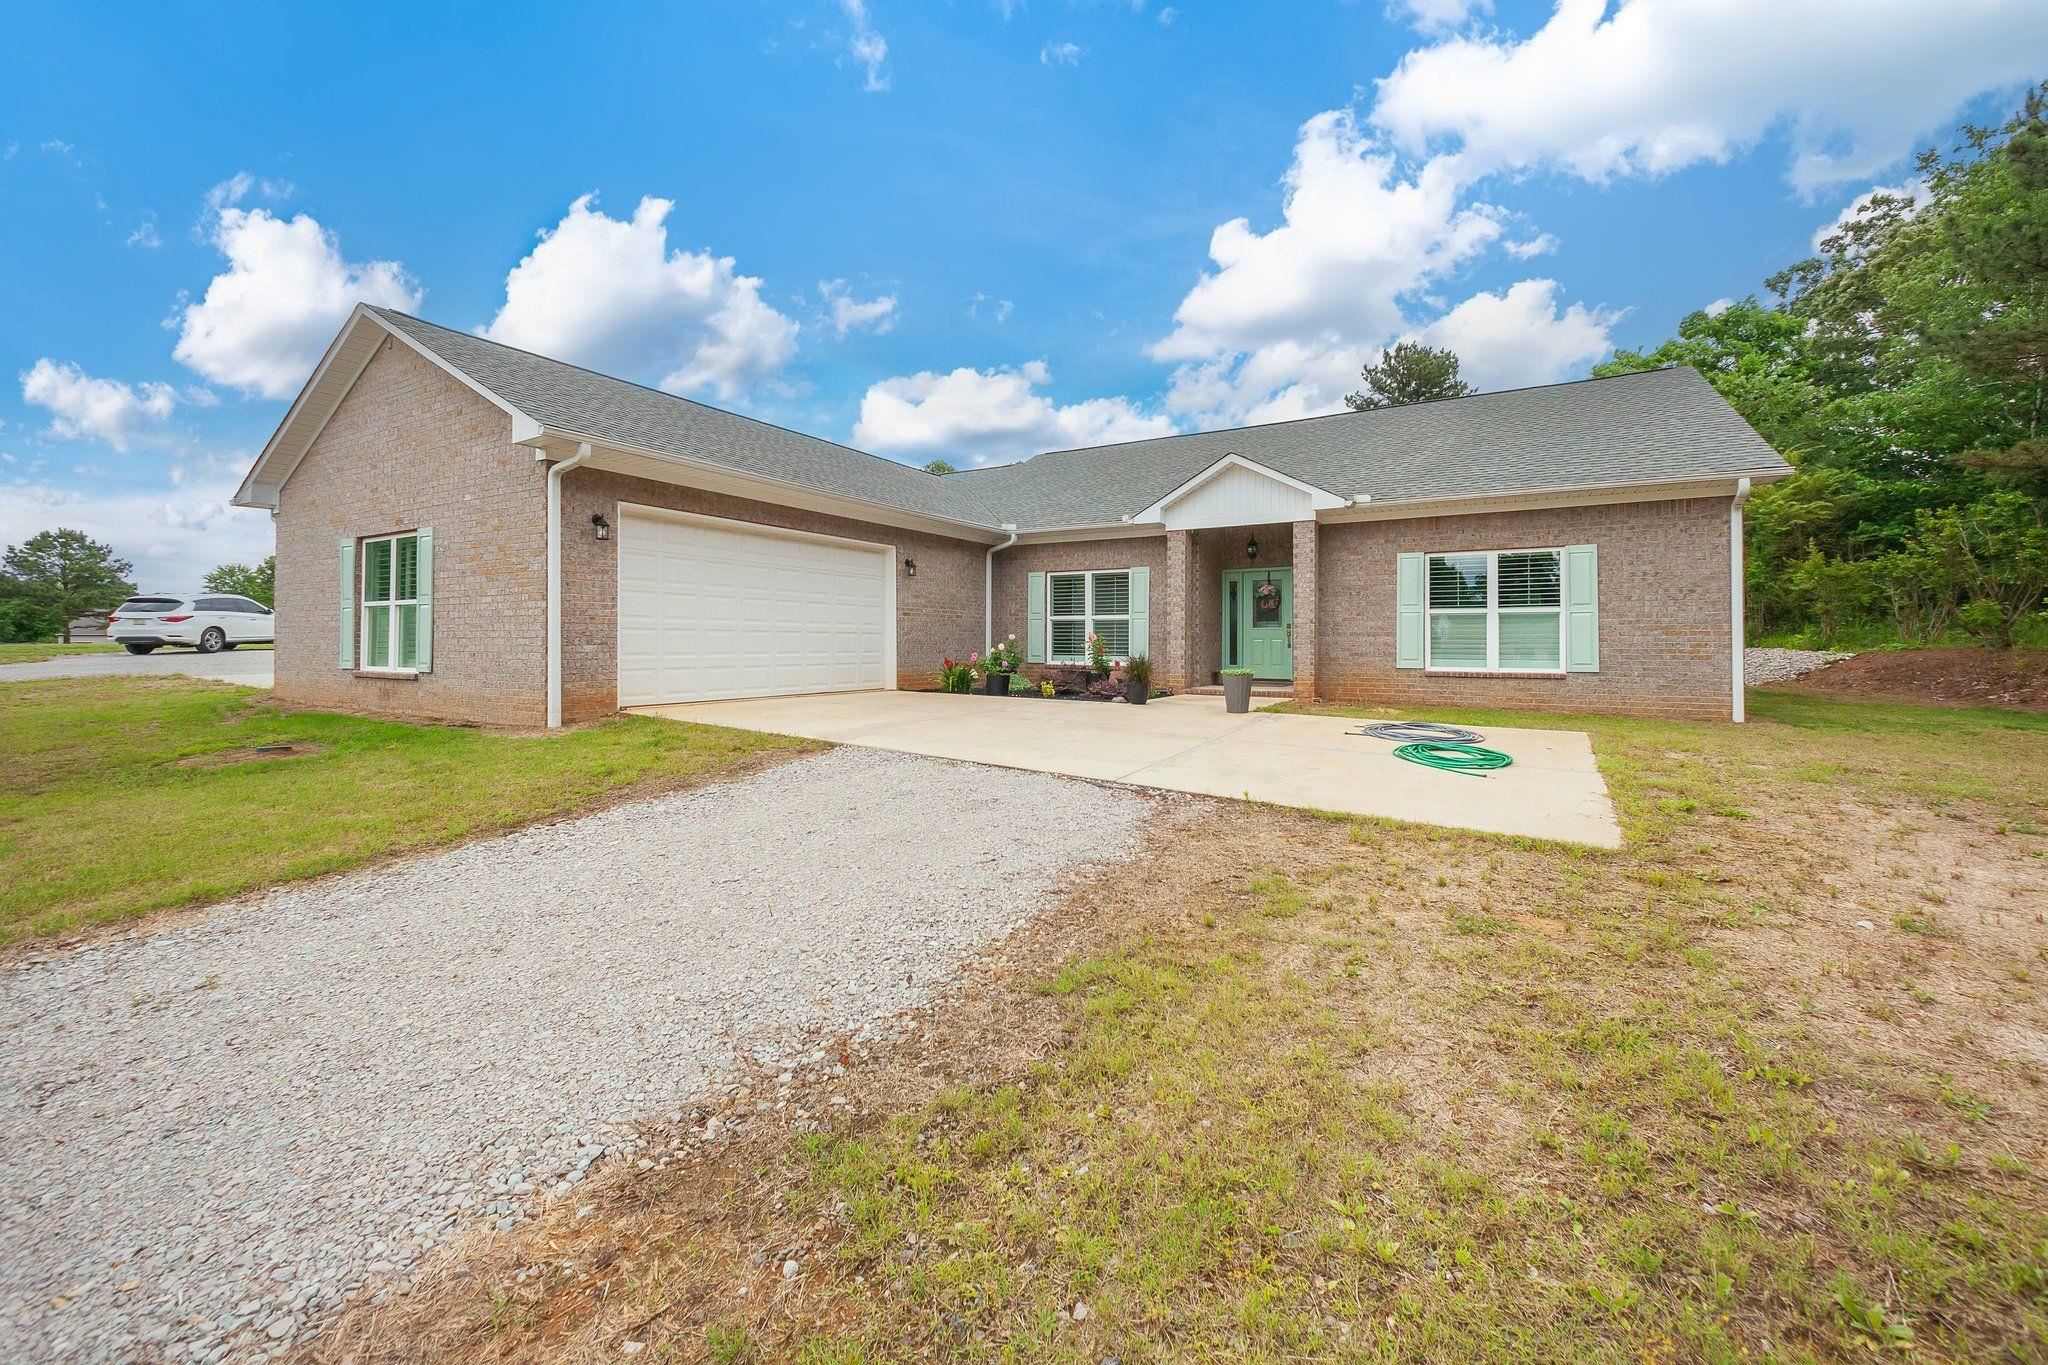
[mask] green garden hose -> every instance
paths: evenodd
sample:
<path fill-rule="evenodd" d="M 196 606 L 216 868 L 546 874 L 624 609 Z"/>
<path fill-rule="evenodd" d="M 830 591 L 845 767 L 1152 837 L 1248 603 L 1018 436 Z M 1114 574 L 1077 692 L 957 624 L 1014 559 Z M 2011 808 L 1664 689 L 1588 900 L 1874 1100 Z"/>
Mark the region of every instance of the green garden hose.
<path fill-rule="evenodd" d="M 1472 745 L 1431 742 L 1418 742 L 1399 746 L 1393 752 L 1396 757 L 1425 766 L 1446 771 L 1476 775 L 1510 766 L 1513 760 L 1504 752 Z"/>

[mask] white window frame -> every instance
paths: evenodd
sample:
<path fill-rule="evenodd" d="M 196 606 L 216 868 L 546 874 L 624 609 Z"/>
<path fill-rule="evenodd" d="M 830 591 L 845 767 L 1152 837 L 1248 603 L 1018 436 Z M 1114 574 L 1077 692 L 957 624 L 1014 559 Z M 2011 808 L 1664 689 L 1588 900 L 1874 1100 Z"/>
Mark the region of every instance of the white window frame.
<path fill-rule="evenodd" d="M 1529 676 L 1561 676 L 1566 670 L 1565 551 L 1563 547 L 1534 547 L 1525 549 L 1428 551 L 1424 557 L 1424 627 L 1425 671 L 1450 674 L 1495 674 Z M 1557 666 L 1545 668 L 1502 668 L 1499 663 L 1499 623 L 1501 615 L 1535 615 L 1555 612 L 1558 628 Z M 1500 556 L 1547 554 L 1554 556 L 1558 567 L 1559 603 L 1554 607 L 1501 607 L 1498 598 Z M 1487 560 L 1487 599 L 1484 607 L 1434 607 L 1431 596 L 1431 563 L 1435 558 L 1476 557 Z M 1437 615 L 1484 615 L 1486 629 L 1486 666 L 1436 664 L 1434 660 L 1434 633 L 1430 626 Z"/>
<path fill-rule="evenodd" d="M 418 665 L 404 666 L 397 663 L 399 648 L 398 608 L 408 605 L 418 609 L 418 530 L 362 538 L 358 549 L 359 663 L 358 672 L 409 677 L 418 675 Z M 369 599 L 367 595 L 370 548 L 373 544 L 387 542 L 391 544 L 390 588 L 395 595 L 398 579 L 397 541 L 415 540 L 415 595 L 410 598 Z M 368 663 L 371 649 L 370 613 L 372 606 L 390 609 L 390 632 L 388 640 L 388 663 L 379 667 Z"/>
<path fill-rule="evenodd" d="M 1049 571 L 1046 580 L 1046 657 L 1048 664 L 1090 664 L 1086 642 L 1088 637 L 1098 634 L 1096 623 L 1100 621 L 1123 621 L 1126 625 L 1126 640 L 1129 640 L 1131 588 L 1129 568 L 1087 571 Z M 1126 610 L 1121 613 L 1097 613 L 1096 608 L 1096 579 L 1100 576 L 1123 575 L 1126 579 Z M 1054 614 L 1053 609 L 1055 600 L 1054 579 L 1078 576 L 1085 579 L 1084 610 L 1079 616 L 1071 613 Z M 1083 649 L 1077 657 L 1054 653 L 1055 622 L 1069 622 L 1080 621 L 1083 627 Z M 1127 655 L 1110 654 L 1110 661 L 1115 664 L 1127 663 Z"/>

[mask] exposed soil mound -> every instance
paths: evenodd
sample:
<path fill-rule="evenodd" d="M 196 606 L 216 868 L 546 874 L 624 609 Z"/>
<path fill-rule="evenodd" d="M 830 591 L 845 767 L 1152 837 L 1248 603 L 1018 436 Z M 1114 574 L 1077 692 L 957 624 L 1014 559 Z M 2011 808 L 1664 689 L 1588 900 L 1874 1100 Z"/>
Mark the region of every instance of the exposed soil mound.
<path fill-rule="evenodd" d="M 2048 712 L 2048 650 L 1956 648 L 1906 650 L 1862 653 L 1807 674 L 1786 686 L 1794 690 L 1821 693 L 1836 697 L 1961 706 L 1995 706 Z"/>

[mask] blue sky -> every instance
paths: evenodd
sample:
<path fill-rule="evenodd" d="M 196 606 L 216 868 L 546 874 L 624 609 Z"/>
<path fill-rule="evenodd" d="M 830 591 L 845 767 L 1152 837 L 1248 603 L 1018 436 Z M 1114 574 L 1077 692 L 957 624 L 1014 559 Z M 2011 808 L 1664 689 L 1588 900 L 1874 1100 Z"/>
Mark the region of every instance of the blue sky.
<path fill-rule="evenodd" d="M 1757 290 L 1863 191 L 1908 178 L 1907 153 L 1966 118 L 1995 119 L 2048 64 L 2048 6 L 2004 0 L 1562 0 L 1293 0 L 1280 4 L 1081 0 L 831 0 L 784 4 L 706 3 L 595 7 L 355 5 L 346 14 L 272 5 L 15 7 L 0 57 L 0 542 L 63 523 L 112 539 L 150 587 L 189 587 L 210 564 L 268 552 L 268 520 L 224 501 L 356 296 L 914 461 L 1011 459 L 1038 449 L 1328 411 L 1380 346 L 1409 335 L 1455 347 L 1483 388 L 1579 377 L 1614 347 L 1655 343 L 1689 310 Z"/>

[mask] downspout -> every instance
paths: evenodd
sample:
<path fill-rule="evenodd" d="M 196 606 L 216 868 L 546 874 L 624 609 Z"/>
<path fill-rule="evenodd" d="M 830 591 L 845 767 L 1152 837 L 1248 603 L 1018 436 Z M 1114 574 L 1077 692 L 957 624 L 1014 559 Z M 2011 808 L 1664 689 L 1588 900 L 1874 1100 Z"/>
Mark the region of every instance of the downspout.
<path fill-rule="evenodd" d="M 1730 560 L 1732 667 L 1732 718 L 1735 723 L 1744 723 L 1746 719 L 1745 674 L 1745 654 L 1746 642 L 1743 510 L 1751 492 L 1751 480 L 1747 477 L 1738 478 L 1730 509 Z"/>
<path fill-rule="evenodd" d="M 1014 524 L 1005 524 L 1003 528 L 1008 532 L 1007 539 L 1001 543 L 990 547 L 985 556 L 985 596 L 984 609 L 985 625 L 984 656 L 993 648 L 993 557 L 998 551 L 1008 549 L 1016 544 L 1019 537 Z"/>
<path fill-rule="evenodd" d="M 547 476 L 547 570 L 546 589 L 547 629 L 546 726 L 551 729 L 561 727 L 562 718 L 561 609 L 561 479 L 565 473 L 587 461 L 592 453 L 589 443 L 579 443 L 575 454 L 567 459 L 551 464 Z"/>

